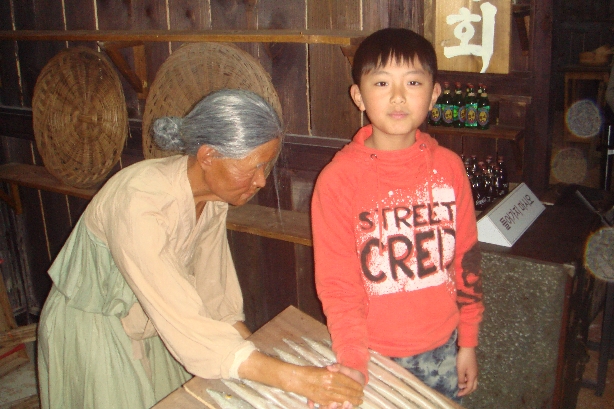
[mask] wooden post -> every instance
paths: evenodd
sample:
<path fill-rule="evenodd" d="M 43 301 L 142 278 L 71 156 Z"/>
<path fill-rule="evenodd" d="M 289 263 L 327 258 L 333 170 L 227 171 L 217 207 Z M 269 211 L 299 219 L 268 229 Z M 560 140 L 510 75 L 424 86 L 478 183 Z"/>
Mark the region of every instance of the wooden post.
<path fill-rule="evenodd" d="M 0 377 L 24 364 L 29 362 L 29 358 L 26 351 L 23 343 L 16 345 L 10 341 L 5 344 L 0 344 Z M 15 321 L 11 305 L 10 304 L 2 275 L 0 273 L 0 332 L 16 329 L 17 325 Z M 0 264 L 2 264 L 2 259 L 0 259 Z"/>

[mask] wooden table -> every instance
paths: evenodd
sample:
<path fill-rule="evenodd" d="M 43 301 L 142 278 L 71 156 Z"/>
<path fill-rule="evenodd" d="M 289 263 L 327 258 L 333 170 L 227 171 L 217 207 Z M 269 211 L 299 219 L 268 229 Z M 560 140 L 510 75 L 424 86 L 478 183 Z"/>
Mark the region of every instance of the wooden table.
<path fill-rule="evenodd" d="M 307 347 L 301 337 L 305 336 L 315 340 L 331 340 L 326 326 L 291 305 L 253 334 L 249 339 L 263 352 L 271 355 L 275 355 L 273 348 L 278 348 L 290 352 L 292 351 L 282 340 L 286 338 Z M 231 393 L 220 380 L 210 380 L 194 377 L 154 406 L 153 409 L 209 409 L 201 400 L 206 402 L 215 408 L 219 408 L 205 391 L 208 387 L 222 392 Z M 448 400 L 451 408 L 462 409 L 460 405 Z"/>

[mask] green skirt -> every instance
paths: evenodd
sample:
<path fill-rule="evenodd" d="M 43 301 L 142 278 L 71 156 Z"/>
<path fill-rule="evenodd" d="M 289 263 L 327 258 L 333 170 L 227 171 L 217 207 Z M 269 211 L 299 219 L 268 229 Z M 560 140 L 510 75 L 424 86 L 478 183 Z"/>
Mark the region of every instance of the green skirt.
<path fill-rule="evenodd" d="M 157 336 L 143 340 L 143 349 L 150 371 L 146 371 L 143 361 L 134 357 L 133 342 L 124 331 L 121 320 L 136 301 L 136 297 L 113 262 L 107 247 L 88 231 L 84 223 L 80 220 L 49 271 L 54 283 L 40 317 L 38 335 L 38 376 L 42 408 L 62 409 L 77 408 L 125 408 L 130 409 L 149 408 L 191 378 L 190 374 L 173 358 Z"/>

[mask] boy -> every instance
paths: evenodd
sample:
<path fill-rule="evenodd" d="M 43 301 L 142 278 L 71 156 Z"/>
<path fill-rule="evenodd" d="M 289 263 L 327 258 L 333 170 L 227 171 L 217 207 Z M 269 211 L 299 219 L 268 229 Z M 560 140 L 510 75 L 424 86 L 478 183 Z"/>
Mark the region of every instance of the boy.
<path fill-rule="evenodd" d="M 350 90 L 351 97 L 359 109 L 366 112 L 371 124 L 360 129 L 349 144 L 342 149 L 324 169 L 317 180 L 312 201 L 312 219 L 317 293 L 322 302 L 337 359 L 344 371 L 363 384 L 368 380 L 368 348 L 391 357 L 430 386 L 457 401 L 477 388 L 477 361 L 475 351 L 483 309 L 477 229 L 470 185 L 460 158 L 419 129 L 442 90 L 435 80 L 437 65 L 434 49 L 427 40 L 410 30 L 389 28 L 375 32 L 364 40 L 355 53 L 352 74 L 354 82 Z"/>

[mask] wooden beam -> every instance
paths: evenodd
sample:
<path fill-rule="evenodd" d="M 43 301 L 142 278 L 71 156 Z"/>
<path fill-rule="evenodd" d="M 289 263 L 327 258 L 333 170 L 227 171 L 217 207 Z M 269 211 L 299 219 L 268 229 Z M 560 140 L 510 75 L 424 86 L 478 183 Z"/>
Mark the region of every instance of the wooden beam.
<path fill-rule="evenodd" d="M 522 53 L 524 56 L 528 56 L 529 52 L 529 44 L 530 46 L 529 36 L 528 19 L 530 19 L 530 5 L 524 4 L 519 5 L 512 5 L 513 17 L 515 23 L 517 27 Z"/>
<path fill-rule="evenodd" d="M 10 183 L 9 186 L 10 186 L 11 194 L 6 194 L 4 191 L 0 190 L 0 200 L 4 201 L 14 210 L 17 215 L 22 214 L 23 210 L 18 188 L 18 185 L 14 183 Z"/>
<path fill-rule="evenodd" d="M 308 214 L 294 211 L 284 210 L 256 205 L 247 204 L 239 207 L 231 207 L 228 213 L 227 220 L 227 228 L 230 230 L 238 231 L 308 246 L 312 246 L 310 218 Z"/>
<path fill-rule="evenodd" d="M 4 347 L 8 347 L 18 345 L 18 344 L 32 342 L 36 340 L 37 328 L 37 323 L 22 326 L 12 329 L 6 331 L 0 332 L 0 346 Z"/>
<path fill-rule="evenodd" d="M 187 31 L 171 30 L 143 30 L 139 31 L 117 30 L 24 30 L 0 31 L 0 40 L 27 41 L 80 41 L 127 42 L 131 41 L 154 42 L 246 42 L 328 44 L 344 46 L 352 46 L 370 33 L 354 30 L 271 30 L 191 30 Z"/>
<path fill-rule="evenodd" d="M 263 206 L 247 204 L 239 207 L 230 206 L 227 218 L 227 228 L 233 230 L 309 246 L 312 246 L 310 220 L 308 214 L 294 211 L 281 210 Z M 16 163 L 0 165 L 0 181 L 23 186 L 87 199 L 91 199 L 98 190 L 93 188 L 87 189 L 76 188 L 65 184 L 50 174 L 44 166 L 40 166 Z"/>
<path fill-rule="evenodd" d="M 136 92 L 139 99 L 145 100 L 147 96 L 149 88 L 147 80 L 147 67 L 144 43 L 141 41 L 119 42 L 103 42 L 99 41 L 98 44 L 102 50 L 106 53 L 124 77 Z M 132 48 L 134 64 L 133 70 L 119 51 L 124 48 Z"/>
<path fill-rule="evenodd" d="M 93 188 L 87 189 L 75 188 L 64 183 L 56 178 L 43 166 L 30 165 L 17 163 L 9 163 L 0 166 L 0 180 L 9 183 L 31 188 L 44 190 L 87 199 L 91 199 L 98 190 Z"/>
<path fill-rule="evenodd" d="M 552 12 L 555 3 L 551 0 L 531 0 L 531 28 L 529 37 L 532 45 L 529 51 L 529 70 L 531 74 L 531 87 L 532 103 L 528 113 L 526 135 L 523 156 L 528 159 L 524 162 L 523 175 L 523 180 L 537 196 L 549 188 L 551 144 L 552 135 L 549 131 L 549 122 L 550 114 L 554 109 L 551 103 L 550 96 L 551 65 L 552 49 Z"/>
<path fill-rule="evenodd" d="M 498 139 L 510 140 L 516 142 L 517 142 L 522 138 L 524 129 L 515 127 L 491 125 L 488 130 L 481 130 L 466 128 L 459 128 L 427 125 L 427 132 L 433 136 L 443 134 L 448 135 L 469 136 L 481 138 Z"/>

